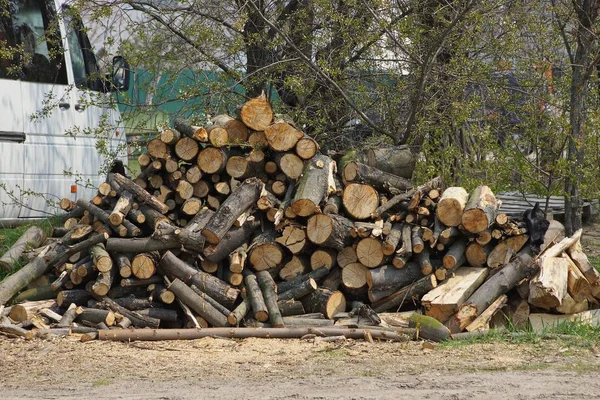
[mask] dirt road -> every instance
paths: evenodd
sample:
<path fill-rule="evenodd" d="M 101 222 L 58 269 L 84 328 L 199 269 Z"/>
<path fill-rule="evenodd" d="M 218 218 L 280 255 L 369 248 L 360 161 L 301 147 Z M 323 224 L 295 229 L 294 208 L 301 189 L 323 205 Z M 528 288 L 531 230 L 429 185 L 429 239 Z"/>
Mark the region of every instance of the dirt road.
<path fill-rule="evenodd" d="M 94 341 L 84 344 L 70 340 L 19 341 L 0 339 L 0 399 L 228 399 L 305 399 L 309 398 L 332 399 L 582 399 L 600 398 L 600 349 L 593 343 L 558 341 L 543 341 L 533 344 L 490 343 L 465 346 L 437 346 L 433 349 L 424 349 L 422 343 L 369 343 L 349 341 L 336 344 L 256 339 L 234 340 L 208 338 L 194 341 L 115 343 Z"/>

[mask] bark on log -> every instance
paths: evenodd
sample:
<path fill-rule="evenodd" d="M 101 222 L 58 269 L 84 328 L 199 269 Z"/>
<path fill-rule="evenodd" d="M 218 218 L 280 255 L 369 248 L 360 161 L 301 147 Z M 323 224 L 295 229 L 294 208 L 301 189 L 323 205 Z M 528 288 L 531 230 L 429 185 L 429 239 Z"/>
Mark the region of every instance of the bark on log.
<path fill-rule="evenodd" d="M 215 246 L 211 246 L 204 249 L 203 253 L 206 258 L 214 263 L 218 263 L 225 259 L 235 250 L 247 242 L 249 238 L 260 226 L 260 221 L 256 220 L 248 221 L 238 228 L 232 228 L 228 231 L 220 242 Z M 232 271 L 235 272 L 242 272 L 241 271 Z"/>
<path fill-rule="evenodd" d="M 345 311 L 346 307 L 346 300 L 343 294 L 338 291 L 333 291 L 323 288 L 319 288 L 301 300 L 307 312 L 321 312 L 326 318 L 331 319 L 339 312 Z"/>
<path fill-rule="evenodd" d="M 307 136 L 303 136 L 305 137 L 300 138 L 297 143 L 295 147 L 296 154 L 304 160 L 308 160 L 316 155 L 319 149 L 318 143 L 313 139 Z"/>
<path fill-rule="evenodd" d="M 378 291 L 387 290 L 391 293 L 405 286 L 422 277 L 420 265 L 417 263 L 409 262 L 405 268 L 399 269 L 391 265 L 385 265 L 381 267 L 373 269 L 369 269 L 367 272 L 367 283 L 371 291 Z M 376 301 L 375 296 L 370 296 L 370 301 Z"/>
<path fill-rule="evenodd" d="M 423 295 L 436 288 L 437 286 L 437 281 L 434 275 L 428 275 L 389 295 L 371 303 L 371 305 L 376 312 L 383 312 L 389 310 L 400 309 L 403 304 L 415 305 Z"/>
<path fill-rule="evenodd" d="M 333 172 L 334 164 L 330 157 L 322 155 L 317 155 L 306 163 L 296 189 L 296 193 L 291 203 L 292 210 L 296 215 L 305 217 L 310 216 L 316 212 L 320 212 L 320 205 L 326 198 L 330 191 L 335 191 L 333 179 Z"/>
<path fill-rule="evenodd" d="M 311 293 L 316 290 L 318 286 L 315 280 L 311 278 L 305 280 L 298 285 L 291 289 L 278 295 L 278 301 L 285 301 L 294 299 L 295 300 L 299 299 Z"/>
<path fill-rule="evenodd" d="M 310 241 L 317 245 L 332 248 L 341 251 L 346 246 L 352 243 L 352 239 L 350 232 L 354 225 L 353 222 L 342 216 L 334 214 L 317 214 L 310 217 L 307 222 L 306 233 Z"/>
<path fill-rule="evenodd" d="M 160 320 L 155 318 L 144 316 L 134 311 L 127 310 L 127 309 L 121 306 L 111 299 L 105 296 L 102 300 L 106 305 L 107 308 L 109 308 L 116 313 L 118 313 L 128 318 L 136 328 L 150 328 L 157 329 L 160 323 Z"/>
<path fill-rule="evenodd" d="M 386 237 L 382 244 L 383 254 L 387 256 L 394 254 L 402 237 L 402 224 L 398 223 L 393 223 L 390 233 Z"/>
<path fill-rule="evenodd" d="M 261 271 L 256 273 L 257 280 L 265 301 L 265 304 L 269 313 L 269 320 L 272 327 L 279 328 L 285 327 L 277 302 L 278 300 L 276 290 L 276 285 L 270 274 L 266 271 Z"/>
<path fill-rule="evenodd" d="M 392 146 L 394 147 L 373 148 L 358 154 L 356 158 L 358 161 L 383 171 L 395 174 L 404 178 L 410 179 L 413 173 L 416 161 L 415 157 L 408 146 Z"/>
<path fill-rule="evenodd" d="M 307 274 L 299 276 L 291 280 L 279 283 L 277 289 L 278 293 L 282 293 L 286 291 L 290 290 L 300 284 L 305 280 L 307 280 L 310 278 L 314 279 L 315 281 L 319 281 L 323 278 L 328 275 L 330 271 L 327 267 L 322 267 L 314 270 Z"/>
<path fill-rule="evenodd" d="M 294 255 L 290 261 L 286 263 L 283 267 L 279 272 L 279 276 L 283 281 L 288 281 L 302 275 L 311 269 L 309 260 L 306 257 Z"/>
<path fill-rule="evenodd" d="M 455 227 L 461 224 L 463 211 L 466 205 L 468 198 L 468 193 L 463 187 L 449 187 L 443 192 L 436 209 L 436 215 L 441 223 L 449 227 Z"/>
<path fill-rule="evenodd" d="M 115 182 L 125 189 L 137 196 L 139 200 L 153 208 L 163 214 L 168 213 L 168 207 L 164 203 L 160 201 L 138 185 L 129 179 L 120 174 L 116 173 L 113 178 Z"/>
<path fill-rule="evenodd" d="M 495 221 L 496 211 L 499 205 L 497 200 L 490 188 L 487 186 L 483 185 L 476 188 L 471 194 L 462 215 L 462 224 L 465 230 L 471 233 L 477 233 L 486 230 Z"/>
<path fill-rule="evenodd" d="M 283 152 L 288 151 L 294 148 L 298 142 L 304 135 L 304 134 L 293 126 L 285 122 L 277 122 L 270 125 L 264 129 L 265 136 L 270 148 L 276 151 Z"/>
<path fill-rule="evenodd" d="M 465 252 L 465 257 L 468 264 L 472 267 L 482 267 L 486 266 L 487 262 L 488 256 L 491 252 L 493 248 L 493 244 L 483 245 L 476 242 L 472 242 L 467 245 Z"/>
<path fill-rule="evenodd" d="M 174 124 L 174 128 L 180 132 L 184 135 L 194 139 L 200 142 L 208 142 L 208 135 L 205 129 L 201 127 L 193 126 L 181 119 L 175 119 Z"/>
<path fill-rule="evenodd" d="M 276 153 L 273 158 L 276 164 L 283 174 L 288 178 L 292 180 L 297 180 L 302 174 L 305 167 L 304 161 L 294 153 Z"/>
<path fill-rule="evenodd" d="M 232 326 L 238 326 L 239 324 L 245 317 L 251 309 L 250 301 L 247 297 L 228 315 L 227 319 L 228 323 Z"/>
<path fill-rule="evenodd" d="M 248 129 L 243 122 L 228 115 L 218 115 L 213 117 L 211 122 L 216 126 L 219 126 L 227 130 L 229 142 L 227 143 L 234 144 L 242 144 L 248 142 Z"/>
<path fill-rule="evenodd" d="M 156 268 L 160 260 L 160 254 L 157 252 L 147 252 L 138 254 L 132 259 L 131 263 L 132 269 L 132 273 L 136 278 L 141 279 L 148 279 L 153 276 L 156 271 Z"/>
<path fill-rule="evenodd" d="M 488 267 L 494 269 L 501 267 L 510 261 L 512 257 L 520 251 L 528 240 L 528 235 L 520 235 L 516 236 L 510 237 L 498 243 L 488 255 L 487 260 Z"/>
<path fill-rule="evenodd" d="M 278 266 L 283 260 L 284 253 L 280 245 L 275 240 L 278 235 L 274 230 L 269 230 L 260 234 L 253 239 L 249 247 L 248 254 L 248 260 L 255 271 L 260 271 L 274 268 Z"/>
<path fill-rule="evenodd" d="M 346 182 L 357 182 L 369 184 L 377 190 L 389 192 L 406 191 L 412 189 L 412 183 L 407 179 L 369 166 L 358 162 L 351 162 L 345 166 L 342 173 L 343 177 Z"/>
<path fill-rule="evenodd" d="M 226 316 L 214 307 L 183 282 L 176 278 L 168 287 L 176 296 L 181 301 L 206 320 L 212 325 L 218 327 L 227 326 L 228 324 Z"/>
<path fill-rule="evenodd" d="M 122 224 L 125 217 L 131 209 L 133 204 L 133 194 L 126 190 L 122 190 L 120 196 L 117 202 L 109 216 L 110 223 L 114 226 L 118 226 Z"/>
<path fill-rule="evenodd" d="M 383 252 L 382 244 L 379 239 L 371 237 L 366 237 L 368 238 L 361 239 L 356 247 L 356 254 L 359 262 L 363 264 L 366 267 L 371 268 L 375 268 L 379 266 L 383 263 L 385 256 Z"/>
<path fill-rule="evenodd" d="M 275 239 L 276 242 L 284 246 L 293 254 L 297 254 L 301 253 L 306 249 L 308 242 L 306 239 L 307 235 L 305 228 L 295 224 L 291 224 L 286 226 L 281 234 L 281 236 Z"/>
<path fill-rule="evenodd" d="M 459 267 L 466 262 L 465 252 L 468 241 L 468 239 L 464 237 L 454 242 L 442 259 L 444 268 L 448 270 L 454 269 Z"/>
<path fill-rule="evenodd" d="M 178 258 L 168 250 L 163 256 L 159 264 L 162 271 L 167 274 L 177 277 L 189 285 L 194 285 L 224 306 L 230 308 L 236 300 L 240 292 L 238 289 L 233 288 L 217 278 L 209 274 L 197 270 Z"/>
<path fill-rule="evenodd" d="M 304 307 L 300 301 L 290 300 L 284 301 L 278 301 L 278 306 L 283 317 L 290 316 L 302 315 L 306 314 Z"/>
<path fill-rule="evenodd" d="M 207 241 L 212 244 L 218 244 L 223 237 L 232 226 L 237 218 L 247 209 L 254 204 L 259 198 L 264 186 L 262 182 L 256 178 L 248 179 L 234 190 L 208 222 L 202 231 L 202 235 L 205 236 Z"/>
<path fill-rule="evenodd" d="M 36 248 L 41 247 L 46 238 L 46 236 L 42 229 L 33 225 L 25 231 L 21 236 L 0 259 L 0 272 L 11 272 L 15 267 L 15 263 L 18 261 L 25 250 L 31 248 Z"/>
<path fill-rule="evenodd" d="M 258 284 L 256 276 L 254 274 L 250 274 L 245 277 L 246 293 L 250 302 L 253 313 L 254 318 L 260 322 L 264 322 L 269 320 L 269 312 L 265 303 L 264 297 L 262 292 Z"/>

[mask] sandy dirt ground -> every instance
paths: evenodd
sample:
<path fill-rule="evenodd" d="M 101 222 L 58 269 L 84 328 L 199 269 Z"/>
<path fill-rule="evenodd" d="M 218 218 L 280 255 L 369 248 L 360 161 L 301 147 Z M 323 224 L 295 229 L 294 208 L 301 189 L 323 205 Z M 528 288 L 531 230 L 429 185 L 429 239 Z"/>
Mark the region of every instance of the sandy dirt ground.
<path fill-rule="evenodd" d="M 210 338 L 188 341 L 118 343 L 96 341 L 82 343 L 74 338 L 25 341 L 0 337 L 0 399 L 314 399 L 520 399 L 600 399 L 600 340 L 591 343 L 563 340 L 541 340 L 536 343 L 519 343 L 499 342 L 462 345 L 431 345 L 418 342 L 372 344 L 361 341 L 347 341 L 340 343 L 315 343 L 297 340 L 255 339 L 237 340 Z M 589 255 L 600 256 L 600 224 L 586 228 L 583 243 Z"/>
<path fill-rule="evenodd" d="M 299 340 L 251 339 L 238 340 L 207 338 L 189 341 L 118 343 L 94 341 L 86 343 L 65 339 L 27 341 L 0 339 L 0 399 L 309 399 L 541 399 L 600 399 L 600 349 L 595 344 L 550 340 L 524 344 L 501 342 L 458 346 L 436 345 L 432 349 L 419 342 L 370 344 L 362 341 L 348 341 L 341 343 L 312 343 Z"/>

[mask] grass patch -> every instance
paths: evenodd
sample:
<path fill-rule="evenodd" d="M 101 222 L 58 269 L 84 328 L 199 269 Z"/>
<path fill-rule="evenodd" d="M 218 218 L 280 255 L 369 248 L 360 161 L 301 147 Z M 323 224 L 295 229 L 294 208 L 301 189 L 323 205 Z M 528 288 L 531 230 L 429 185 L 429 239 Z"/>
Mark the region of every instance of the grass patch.
<path fill-rule="evenodd" d="M 588 255 L 588 258 L 590 262 L 596 270 L 600 272 L 600 255 L 596 255 L 592 256 Z"/>
<path fill-rule="evenodd" d="M 92 387 L 100 387 L 110 385 L 111 383 L 110 379 L 106 378 L 102 378 L 104 379 L 99 379 L 95 381 L 92 382 Z"/>

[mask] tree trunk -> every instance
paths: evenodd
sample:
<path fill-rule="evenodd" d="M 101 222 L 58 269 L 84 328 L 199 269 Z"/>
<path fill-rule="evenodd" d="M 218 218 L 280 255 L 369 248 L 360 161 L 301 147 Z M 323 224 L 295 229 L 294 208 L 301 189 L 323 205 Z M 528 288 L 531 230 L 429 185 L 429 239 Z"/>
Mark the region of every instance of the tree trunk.
<path fill-rule="evenodd" d="M 250 302 L 253 312 L 254 318 L 260 322 L 264 322 L 269 320 L 269 312 L 265 303 L 264 297 L 262 292 L 258 284 L 256 276 L 254 274 L 250 274 L 245 277 L 246 293 Z"/>
<path fill-rule="evenodd" d="M 294 148 L 298 142 L 304 135 L 303 133 L 291 125 L 285 122 L 277 122 L 270 125 L 264 129 L 265 135 L 270 148 L 276 151 L 283 152 L 288 151 Z"/>
<path fill-rule="evenodd" d="M 274 230 L 268 230 L 255 237 L 249 247 L 248 254 L 248 259 L 254 270 L 259 271 L 270 269 L 277 267 L 283 260 L 284 253 L 280 245 L 275 241 L 278 235 Z"/>
<path fill-rule="evenodd" d="M 352 243 L 352 239 L 350 232 L 354 225 L 350 220 L 342 216 L 334 214 L 318 214 L 310 217 L 307 223 L 306 232 L 309 240 L 313 243 L 319 246 L 328 247 L 341 251 L 346 246 Z"/>
<path fill-rule="evenodd" d="M 17 261 L 18 261 L 25 250 L 32 247 L 34 249 L 40 247 L 46 239 L 45 233 L 39 227 L 33 226 L 25 231 L 21 236 L 0 259 L 0 272 L 9 272 L 13 270 Z"/>
<path fill-rule="evenodd" d="M 443 192 L 436 209 L 436 215 L 441 223 L 449 227 L 455 227 L 461 224 L 463 211 L 466 205 L 468 198 L 468 193 L 463 187 L 449 187 Z"/>
<path fill-rule="evenodd" d="M 260 221 L 256 220 L 248 221 L 238 228 L 232 228 L 228 231 L 220 242 L 216 246 L 212 246 L 205 248 L 203 253 L 206 258 L 214 263 L 218 263 L 225 259 L 235 250 L 247 242 L 250 237 L 260 226 Z"/>
<path fill-rule="evenodd" d="M 498 205 L 496 198 L 488 186 L 479 186 L 472 192 L 462 215 L 462 224 L 465 230 L 471 233 L 478 233 L 487 229 L 495 220 L 496 212 Z"/>

